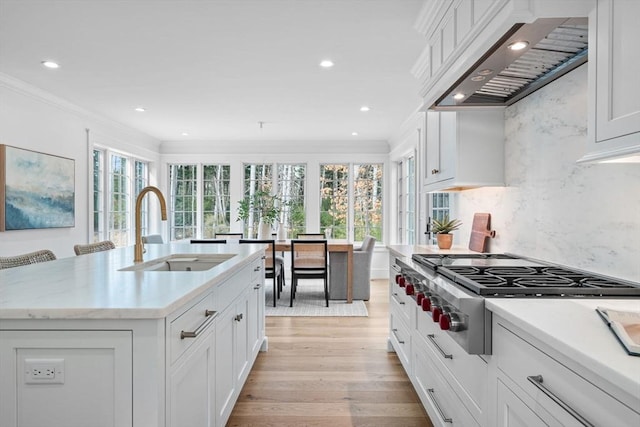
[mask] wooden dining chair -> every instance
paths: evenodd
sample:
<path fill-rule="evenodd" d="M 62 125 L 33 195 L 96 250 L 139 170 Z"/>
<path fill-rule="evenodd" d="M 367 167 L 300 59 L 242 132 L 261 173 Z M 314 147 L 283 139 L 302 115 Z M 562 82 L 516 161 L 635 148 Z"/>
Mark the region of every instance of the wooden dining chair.
<path fill-rule="evenodd" d="M 296 239 L 291 241 L 291 267 L 292 277 L 291 286 L 290 307 L 292 307 L 297 289 L 298 281 L 302 279 L 323 278 L 326 307 L 329 307 L 328 277 L 328 246 L 326 240 L 311 239 L 305 240 Z"/>
<path fill-rule="evenodd" d="M 238 240 L 243 239 L 243 233 L 216 233 L 215 235 L 215 239 Z"/>
<path fill-rule="evenodd" d="M 240 244 L 267 244 L 268 248 L 265 252 L 265 278 L 273 280 L 273 306 L 276 307 L 277 301 L 280 297 L 284 282 L 284 261 L 275 255 L 275 241 L 268 239 L 240 239 Z"/>
<path fill-rule="evenodd" d="M 76 255 L 82 255 L 94 253 L 104 251 L 115 249 L 115 244 L 109 240 L 87 244 L 80 244 L 74 245 L 74 250 Z"/>
<path fill-rule="evenodd" d="M 0 269 L 5 269 L 27 265 L 49 261 L 56 260 L 56 256 L 52 251 L 48 250 L 39 250 L 37 251 L 15 256 L 4 257 L 0 257 Z"/>
<path fill-rule="evenodd" d="M 315 240 L 324 240 L 325 238 L 325 234 L 323 233 L 301 233 L 297 234 L 297 239 L 306 240 L 312 239 Z"/>

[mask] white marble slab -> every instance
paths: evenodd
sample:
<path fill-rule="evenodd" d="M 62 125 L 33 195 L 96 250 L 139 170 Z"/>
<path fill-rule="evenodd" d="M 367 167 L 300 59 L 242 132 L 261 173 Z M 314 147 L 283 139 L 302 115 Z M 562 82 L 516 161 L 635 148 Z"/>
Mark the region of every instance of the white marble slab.
<path fill-rule="evenodd" d="M 144 256 L 145 261 L 174 254 L 229 253 L 238 254 L 208 271 L 180 272 L 167 272 L 151 271 L 145 272 L 117 271 L 133 264 L 134 252 L 133 247 L 122 248 L 93 254 L 65 258 L 54 261 L 9 269 L 0 270 L 0 319 L 122 319 L 163 318 L 189 300 L 207 291 L 210 287 L 222 282 L 247 263 L 261 256 L 263 245 L 215 244 L 194 244 L 146 245 L 147 251 Z"/>
<path fill-rule="evenodd" d="M 605 323 L 594 309 L 599 306 L 623 310 L 640 311 L 640 299 L 518 299 L 496 298 L 485 300 L 487 308 L 541 341 L 546 345 L 595 375 L 620 389 L 640 400 L 640 357 L 629 356 Z"/>

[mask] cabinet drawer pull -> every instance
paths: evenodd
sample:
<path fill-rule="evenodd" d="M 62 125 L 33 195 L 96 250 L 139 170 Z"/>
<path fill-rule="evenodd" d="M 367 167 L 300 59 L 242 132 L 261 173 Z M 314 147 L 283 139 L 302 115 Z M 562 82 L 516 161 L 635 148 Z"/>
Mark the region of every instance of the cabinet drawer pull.
<path fill-rule="evenodd" d="M 427 336 L 428 338 L 431 342 L 442 355 L 444 358 L 449 359 L 453 359 L 453 357 L 451 354 L 447 354 L 438 344 L 435 339 L 435 334 L 428 334 Z"/>
<path fill-rule="evenodd" d="M 437 169 L 432 169 L 431 174 L 434 175 L 439 173 L 440 171 Z"/>
<path fill-rule="evenodd" d="M 236 315 L 234 319 L 236 321 L 240 322 L 243 318 L 243 313 L 239 313 L 241 314 Z"/>
<path fill-rule="evenodd" d="M 534 376 L 527 376 L 527 380 L 533 384 L 536 387 L 543 393 L 557 404 L 568 413 L 575 418 L 578 422 L 584 426 L 593 427 L 595 426 L 587 420 L 553 393 L 553 392 L 543 385 L 543 379 L 542 375 L 536 375 Z"/>
<path fill-rule="evenodd" d="M 255 290 L 256 290 L 260 289 L 261 285 L 259 284 L 256 285 L 252 288 Z"/>
<path fill-rule="evenodd" d="M 395 264 L 392 264 L 390 268 L 395 271 L 399 273 L 401 271 L 400 267 Z"/>
<path fill-rule="evenodd" d="M 400 344 L 404 344 L 405 342 L 405 341 L 400 339 L 397 333 L 397 329 L 392 329 L 392 331 L 396 339 L 399 343 Z"/>
<path fill-rule="evenodd" d="M 181 339 L 190 338 L 196 338 L 213 320 L 217 316 L 218 312 L 211 310 L 205 310 L 205 315 L 206 319 L 193 331 L 181 331 L 180 337 Z"/>
<path fill-rule="evenodd" d="M 261 267 L 260 266 L 256 266 L 254 269 L 255 272 L 256 270 L 256 272 L 261 270 Z"/>
<path fill-rule="evenodd" d="M 394 297 L 397 297 L 398 295 L 397 293 L 393 293 L 394 298 L 398 304 L 403 305 L 405 305 L 405 302 L 400 300 L 400 299 Z"/>
<path fill-rule="evenodd" d="M 446 416 L 443 412 L 435 397 L 435 393 L 433 388 L 431 388 L 426 390 L 431 400 L 443 422 L 448 423 L 453 423 L 453 419 L 446 417 Z"/>

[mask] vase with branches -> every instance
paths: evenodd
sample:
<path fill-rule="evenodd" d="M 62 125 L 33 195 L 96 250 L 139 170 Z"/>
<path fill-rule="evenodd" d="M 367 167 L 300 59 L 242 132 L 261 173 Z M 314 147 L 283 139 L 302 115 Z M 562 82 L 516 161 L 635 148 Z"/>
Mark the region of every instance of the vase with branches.
<path fill-rule="evenodd" d="M 259 190 L 251 194 L 246 196 L 243 200 L 239 201 L 238 212 L 238 216 L 237 220 L 245 222 L 251 229 L 257 221 L 258 225 L 258 238 L 270 238 L 271 229 L 274 223 L 279 220 L 282 207 L 282 202 L 279 197 L 264 190 Z"/>

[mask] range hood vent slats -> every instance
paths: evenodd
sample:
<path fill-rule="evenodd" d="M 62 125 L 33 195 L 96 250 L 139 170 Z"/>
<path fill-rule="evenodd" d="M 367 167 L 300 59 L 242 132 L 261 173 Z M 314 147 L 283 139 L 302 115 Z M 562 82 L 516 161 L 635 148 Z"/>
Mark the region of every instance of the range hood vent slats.
<path fill-rule="evenodd" d="M 490 106 L 501 105 L 508 106 L 583 63 L 587 61 L 588 37 L 588 23 L 586 18 L 544 18 L 529 24 L 517 24 L 502 38 L 502 43 L 498 44 L 455 83 L 453 87 L 434 104 L 434 109 L 455 109 L 467 106 Z M 527 40 L 530 44 L 529 48 L 520 55 L 507 49 L 507 45 L 516 40 Z M 493 74 L 482 80 L 480 71 L 488 69 L 495 70 Z M 451 98 L 454 93 L 467 94 L 466 98 L 458 101 Z"/>

